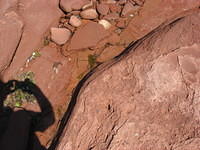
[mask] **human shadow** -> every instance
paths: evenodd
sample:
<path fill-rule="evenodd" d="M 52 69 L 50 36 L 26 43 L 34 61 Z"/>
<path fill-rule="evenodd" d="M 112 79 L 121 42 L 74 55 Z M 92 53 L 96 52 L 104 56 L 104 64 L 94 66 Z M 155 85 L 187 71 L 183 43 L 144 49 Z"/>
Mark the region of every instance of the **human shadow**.
<path fill-rule="evenodd" d="M 28 79 L 24 80 L 26 81 L 21 81 L 13 80 L 6 82 L 8 83 L 2 83 L 4 82 L 0 81 L 0 149 L 3 150 L 46 150 L 46 148 L 40 144 L 39 140 L 35 134 L 36 131 L 41 131 L 41 132 L 45 131 L 48 127 L 54 123 L 55 119 L 52 107 L 50 103 L 38 86 L 33 83 Z M 20 88 L 23 92 L 26 92 L 33 95 L 34 95 L 36 99 L 41 111 L 39 112 L 30 111 L 23 109 L 19 109 L 16 111 L 9 107 L 4 107 L 4 102 L 8 95 L 12 93 Z"/>

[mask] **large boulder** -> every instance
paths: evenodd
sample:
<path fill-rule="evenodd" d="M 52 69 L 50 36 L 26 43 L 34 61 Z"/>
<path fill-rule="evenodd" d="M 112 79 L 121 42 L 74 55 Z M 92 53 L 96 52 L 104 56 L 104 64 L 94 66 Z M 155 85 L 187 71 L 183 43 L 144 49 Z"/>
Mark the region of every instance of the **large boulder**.
<path fill-rule="evenodd" d="M 146 149 L 151 150 L 183 150 L 199 149 L 200 145 L 200 112 L 200 101 L 199 97 L 200 89 L 200 70 L 198 66 L 200 65 L 200 12 L 197 13 L 182 18 L 171 23 L 164 27 L 160 27 L 140 40 L 131 45 L 121 56 L 116 58 L 106 65 L 100 66 L 79 91 L 79 86 L 72 97 L 72 102 L 75 106 L 72 114 L 66 114 L 67 123 L 56 150 L 113 150 L 142 150 Z M 69 113 L 73 106 L 71 104 L 67 113 Z"/>

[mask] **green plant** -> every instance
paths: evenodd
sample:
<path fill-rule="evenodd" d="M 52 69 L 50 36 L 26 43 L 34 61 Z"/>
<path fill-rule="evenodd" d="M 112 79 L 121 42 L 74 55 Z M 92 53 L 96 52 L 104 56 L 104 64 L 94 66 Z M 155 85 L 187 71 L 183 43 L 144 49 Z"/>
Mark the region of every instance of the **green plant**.
<path fill-rule="evenodd" d="M 97 63 L 97 59 L 96 61 L 97 57 L 96 55 L 90 55 L 92 54 L 88 55 L 88 60 L 89 68 L 92 69 Z"/>
<path fill-rule="evenodd" d="M 47 36 L 44 38 L 43 45 L 45 46 L 49 45 L 50 41 L 50 40 Z"/>
<path fill-rule="evenodd" d="M 30 57 L 30 60 L 36 59 L 36 58 L 41 56 L 40 52 L 38 51 L 34 51 Z"/>
<path fill-rule="evenodd" d="M 82 72 L 81 74 L 77 76 L 77 79 L 80 80 L 84 77 L 85 73 L 86 72 Z"/>
<path fill-rule="evenodd" d="M 25 81 L 23 80 L 28 79 L 32 82 L 35 83 L 34 78 L 35 75 L 34 72 L 30 71 L 26 72 L 24 72 L 17 77 L 18 80 L 21 81 Z"/>
<path fill-rule="evenodd" d="M 19 107 L 24 103 L 35 103 L 36 101 L 36 99 L 34 95 L 24 92 L 21 89 L 17 89 L 16 91 L 8 95 L 5 101 L 4 102 L 4 106 L 8 106 L 12 108 L 15 107 Z M 29 79 L 30 81 L 34 83 L 35 82 L 34 79 L 34 73 L 30 71 L 29 72 L 25 72 L 19 75 L 17 78 L 19 81 L 24 81 L 25 79 Z"/>
<path fill-rule="evenodd" d="M 12 108 L 13 107 L 20 107 L 22 104 L 26 102 L 27 103 L 35 103 L 36 101 L 35 97 L 33 97 L 35 96 L 24 92 L 20 89 L 19 89 L 17 90 L 11 94 L 9 95 L 8 96 L 6 100 L 4 102 L 4 106 L 8 106 Z"/>

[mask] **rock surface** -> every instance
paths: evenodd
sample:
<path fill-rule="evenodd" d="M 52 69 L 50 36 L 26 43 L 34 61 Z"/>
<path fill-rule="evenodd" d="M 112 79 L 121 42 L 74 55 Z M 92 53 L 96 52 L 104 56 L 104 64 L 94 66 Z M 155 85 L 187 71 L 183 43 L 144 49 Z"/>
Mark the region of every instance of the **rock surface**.
<path fill-rule="evenodd" d="M 179 16 L 185 15 L 194 9 L 199 7 L 200 5 L 200 0 L 190 0 L 192 1 L 184 0 L 180 1 L 168 0 L 147 0 L 145 3 L 138 16 L 135 16 L 131 21 L 128 26 L 125 30 L 128 31 L 131 36 L 132 40 L 136 40 L 142 37 L 165 22 L 168 21 L 173 18 L 177 18 Z"/>
<path fill-rule="evenodd" d="M 134 14 L 140 7 L 136 5 L 135 7 L 131 2 L 128 3 L 126 3 L 124 7 L 122 12 L 122 16 L 126 16 L 132 14 Z"/>
<path fill-rule="evenodd" d="M 60 3 L 61 8 L 66 12 L 71 12 L 73 10 L 79 10 L 85 5 L 91 2 L 88 0 L 61 0 Z"/>
<path fill-rule="evenodd" d="M 71 16 L 69 22 L 72 26 L 77 27 L 79 27 L 82 23 L 81 19 L 80 19 L 76 16 Z"/>
<path fill-rule="evenodd" d="M 93 22 L 89 22 L 84 26 L 78 29 L 75 33 L 71 40 L 69 47 L 69 50 L 76 50 L 88 48 L 94 47 L 98 42 L 107 36 L 108 36 L 109 33 L 105 30 L 103 26 L 97 23 Z"/>
<path fill-rule="evenodd" d="M 71 31 L 65 28 L 51 28 L 51 40 L 57 44 L 60 45 L 64 44 L 70 39 L 71 35 Z"/>
<path fill-rule="evenodd" d="M 20 42 L 23 31 L 23 23 L 20 17 L 13 11 L 6 13 L 5 16 L 0 17 L 0 73 L 7 68 L 10 64 L 18 46 L 18 45 Z"/>
<path fill-rule="evenodd" d="M 87 19 L 96 19 L 98 16 L 97 12 L 95 11 L 97 10 L 90 8 L 92 9 L 87 9 L 81 12 L 80 15 L 82 18 Z"/>
<path fill-rule="evenodd" d="M 105 4 L 98 4 L 97 7 L 97 11 L 102 15 L 107 15 L 109 11 L 109 6 Z"/>
<path fill-rule="evenodd" d="M 48 99 L 53 107 L 53 109 L 55 116 L 55 123 L 56 125 L 58 123 L 60 119 L 62 114 L 62 109 L 63 111 L 66 106 L 66 100 L 67 94 L 66 89 L 70 83 L 71 73 L 72 75 L 73 67 L 74 67 L 72 63 L 74 61 L 71 61 L 62 55 L 57 48 L 52 46 L 53 45 L 49 45 L 39 51 L 39 52 L 41 56 L 38 57 L 34 60 L 33 60 L 25 67 L 18 73 L 19 75 L 23 72 L 33 72 L 34 74 L 34 79 L 36 83 Z M 42 145 L 46 146 L 49 140 L 50 139 L 51 139 L 55 132 L 56 128 L 56 126 L 55 125 L 50 127 L 44 132 L 37 132 L 37 136 L 38 136 Z M 33 150 L 38 148 L 36 148 L 34 146 Z M 28 104 L 26 108 L 27 110 L 28 108 Z M 37 146 L 37 143 L 34 145 Z"/>
<path fill-rule="evenodd" d="M 100 19 L 98 23 L 102 25 L 106 30 L 110 28 L 111 28 L 112 24 L 111 26 L 111 23 L 106 20 L 102 19 L 101 21 Z"/>
<path fill-rule="evenodd" d="M 178 150 L 182 149 L 186 150 L 199 149 L 200 133 L 199 95 L 200 91 L 199 76 L 200 70 L 198 67 L 200 64 L 200 11 L 190 16 L 181 19 L 155 31 L 133 45 L 130 52 L 111 62 L 95 73 L 85 84 L 77 97 L 77 102 L 71 117 L 65 128 L 61 141 L 56 150 L 83 150 L 94 149 L 98 150 L 102 149 L 111 150 L 136 150 L 140 149 L 157 150 Z"/>
<path fill-rule="evenodd" d="M 57 23 L 61 15 L 61 11 L 58 7 L 58 4 L 59 0 L 49 1 L 50 0 L 39 1 L 31 0 L 29 1 L 25 0 L 21 0 L 19 4 L 12 6 L 12 9 L 16 8 L 17 9 L 17 13 L 22 19 L 24 24 L 23 33 L 22 37 L 12 61 L 9 68 L 5 71 L 3 76 L 4 80 L 8 80 L 13 78 L 20 69 L 25 63 L 30 56 L 31 56 L 32 52 L 39 48 L 44 38 L 45 34 L 49 29 L 49 28 Z M 11 10 L 9 9 L 5 11 L 9 12 Z"/>

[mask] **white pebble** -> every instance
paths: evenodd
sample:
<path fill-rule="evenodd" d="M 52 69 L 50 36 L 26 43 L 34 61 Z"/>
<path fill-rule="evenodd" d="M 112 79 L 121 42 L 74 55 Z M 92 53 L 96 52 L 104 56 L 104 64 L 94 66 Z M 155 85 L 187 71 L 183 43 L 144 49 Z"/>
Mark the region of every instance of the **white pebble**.
<path fill-rule="evenodd" d="M 103 26 L 106 30 L 110 28 L 112 25 L 110 24 L 111 23 L 106 20 L 103 19 L 98 22 L 98 23 L 102 25 L 103 25 Z"/>
<path fill-rule="evenodd" d="M 79 27 L 82 23 L 81 19 L 76 16 L 72 15 L 74 16 L 71 16 L 69 22 L 71 25 L 75 27 Z"/>

